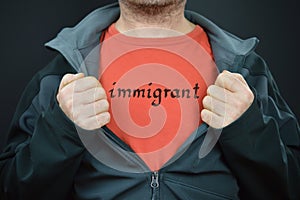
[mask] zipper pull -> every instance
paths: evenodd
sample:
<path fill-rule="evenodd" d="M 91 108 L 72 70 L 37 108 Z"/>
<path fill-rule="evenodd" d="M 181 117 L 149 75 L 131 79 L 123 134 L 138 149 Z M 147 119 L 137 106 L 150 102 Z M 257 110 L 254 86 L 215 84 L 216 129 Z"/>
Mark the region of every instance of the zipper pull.
<path fill-rule="evenodd" d="M 158 188 L 159 186 L 159 177 L 158 172 L 153 172 L 152 175 L 151 187 L 154 188 Z"/>

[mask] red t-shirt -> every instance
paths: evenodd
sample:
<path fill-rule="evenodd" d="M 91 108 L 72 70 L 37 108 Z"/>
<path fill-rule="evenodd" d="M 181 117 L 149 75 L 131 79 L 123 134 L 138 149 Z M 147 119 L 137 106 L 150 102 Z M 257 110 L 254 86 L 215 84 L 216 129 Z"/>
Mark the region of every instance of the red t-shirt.
<path fill-rule="evenodd" d="M 213 61 L 212 51 L 206 34 L 200 26 L 196 26 L 194 30 L 186 35 L 177 36 L 165 38 L 140 38 L 127 36 L 119 33 L 114 24 L 112 24 L 105 33 L 101 44 L 99 80 L 106 91 L 110 107 L 109 111 L 112 117 L 110 123 L 106 125 L 112 132 L 132 148 L 144 161 L 152 171 L 159 170 L 169 159 L 173 157 L 180 146 L 186 141 L 202 122 L 200 115 L 202 108 L 202 100 L 206 93 L 207 87 L 214 82 L 217 75 L 217 70 Z"/>

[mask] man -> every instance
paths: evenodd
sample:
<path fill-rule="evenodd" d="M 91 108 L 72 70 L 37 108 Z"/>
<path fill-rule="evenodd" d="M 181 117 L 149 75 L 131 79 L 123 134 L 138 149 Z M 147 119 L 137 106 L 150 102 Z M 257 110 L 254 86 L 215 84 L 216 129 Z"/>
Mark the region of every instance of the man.
<path fill-rule="evenodd" d="M 58 52 L 58 56 L 45 68 L 38 73 L 29 84 L 19 104 L 12 124 L 6 149 L 1 155 L 0 170 L 1 199 L 299 199 L 300 165 L 300 148 L 299 127 L 296 119 L 279 93 L 276 85 L 265 63 L 254 51 L 257 39 L 241 40 L 224 31 L 203 17 L 193 12 L 184 11 L 186 0 L 120 0 L 118 4 L 109 5 L 93 12 L 74 28 L 63 30 L 57 37 L 46 45 Z M 133 126 L 128 118 L 132 118 L 137 126 Z M 148 125 L 152 123 L 157 123 L 152 130 Z M 129 81 L 123 80 L 129 75 Z M 151 121 L 148 117 L 155 116 Z M 165 80 L 170 84 L 165 86 Z M 162 125 L 163 129 L 156 130 Z M 166 121 L 159 124 L 166 117 Z"/>

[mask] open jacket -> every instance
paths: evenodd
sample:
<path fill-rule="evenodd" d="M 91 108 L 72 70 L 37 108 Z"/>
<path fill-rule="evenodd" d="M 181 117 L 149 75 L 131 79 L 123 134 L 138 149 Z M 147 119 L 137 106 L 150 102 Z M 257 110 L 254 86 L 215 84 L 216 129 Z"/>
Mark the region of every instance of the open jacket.
<path fill-rule="evenodd" d="M 199 150 L 206 134 L 208 129 L 207 124 L 202 124 L 194 134 L 189 146 L 177 160 L 156 172 L 150 172 L 135 173 L 131 171 L 123 171 L 112 168 L 96 159 L 86 148 L 81 139 L 75 126 L 63 113 L 56 100 L 56 96 L 59 84 L 64 74 L 82 71 L 87 74 L 91 74 L 89 67 L 92 63 L 87 63 L 86 59 L 89 53 L 99 45 L 99 39 L 103 31 L 120 17 L 118 4 L 112 4 L 94 11 L 73 28 L 67 28 L 61 31 L 55 39 L 45 45 L 57 51 L 58 55 L 51 63 L 35 75 L 25 90 L 15 113 L 10 129 L 6 147 L 0 156 L 0 199 L 46 200 L 83 199 L 159 199 L 163 200 L 180 199 L 207 199 L 214 200 L 229 199 L 270 200 L 300 199 L 300 140 L 299 126 L 295 117 L 281 96 L 269 70 L 263 59 L 254 52 L 258 42 L 255 38 L 242 40 L 219 28 L 215 24 L 196 13 L 186 10 L 186 16 L 190 21 L 203 27 L 208 35 L 218 69 L 221 71 L 225 69 L 242 74 L 254 93 L 255 97 L 253 104 L 240 118 L 230 125 L 223 129 L 219 140 L 210 153 L 202 159 L 199 158 Z M 101 141 L 113 143 L 122 149 L 131 150 L 120 139 L 104 127 Z M 145 166 L 135 157 L 129 159 L 121 152 L 116 152 L 112 155 L 117 160 L 124 161 L 125 165 L 137 169 Z M 96 134 L 89 133 L 85 136 L 93 138 Z"/>

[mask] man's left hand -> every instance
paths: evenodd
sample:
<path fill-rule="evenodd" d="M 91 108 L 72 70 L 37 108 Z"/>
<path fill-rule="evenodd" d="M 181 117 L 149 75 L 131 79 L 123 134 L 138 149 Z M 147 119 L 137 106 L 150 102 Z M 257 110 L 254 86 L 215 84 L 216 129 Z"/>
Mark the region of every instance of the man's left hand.
<path fill-rule="evenodd" d="M 237 73 L 232 73 L 225 70 L 216 78 L 215 84 L 208 87 L 207 92 L 207 96 L 203 100 L 203 106 L 204 108 L 201 113 L 202 120 L 210 126 L 214 128 L 219 129 L 223 128 L 229 125 L 235 121 L 249 108 L 252 103 L 254 99 L 254 95 L 248 85 L 243 76 Z"/>

